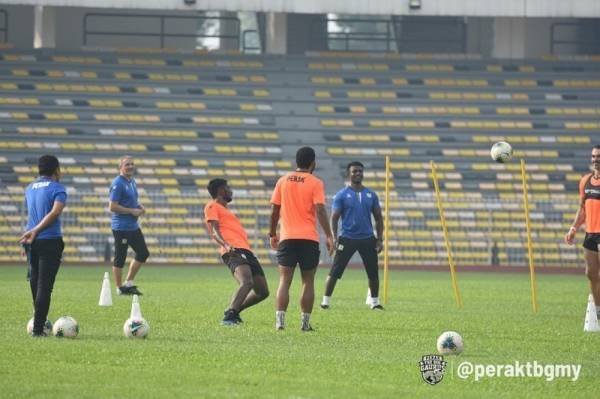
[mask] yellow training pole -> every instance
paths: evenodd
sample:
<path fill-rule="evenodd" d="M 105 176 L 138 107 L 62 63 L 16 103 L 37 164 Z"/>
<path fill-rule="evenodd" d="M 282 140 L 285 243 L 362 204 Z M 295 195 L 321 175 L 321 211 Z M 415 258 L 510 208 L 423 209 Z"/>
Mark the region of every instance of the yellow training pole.
<path fill-rule="evenodd" d="M 433 160 L 430 162 L 432 174 L 432 178 L 434 186 L 439 213 L 448 259 L 451 275 L 452 286 L 454 291 L 455 298 L 458 308 L 462 308 L 463 304 L 457 282 L 454 262 L 451 249 L 445 217 L 443 205 L 440 193 L 436 170 L 436 166 Z"/>
<path fill-rule="evenodd" d="M 384 219 L 384 230 L 383 239 L 384 249 L 383 247 L 384 255 L 384 273 L 383 296 L 383 301 L 387 306 L 388 292 L 388 288 L 389 278 L 388 271 L 389 263 L 388 265 L 389 241 L 389 225 L 390 203 L 390 157 L 386 155 L 385 160 L 385 208 L 383 217 Z"/>
<path fill-rule="evenodd" d="M 524 213 L 527 236 L 527 243 L 530 275 L 531 293 L 532 305 L 534 313 L 538 312 L 537 294 L 534 263 L 533 248 L 533 243 L 531 235 L 531 227 L 529 213 L 529 207 L 527 183 L 527 178 L 524 159 L 520 159 L 522 183 Z"/>

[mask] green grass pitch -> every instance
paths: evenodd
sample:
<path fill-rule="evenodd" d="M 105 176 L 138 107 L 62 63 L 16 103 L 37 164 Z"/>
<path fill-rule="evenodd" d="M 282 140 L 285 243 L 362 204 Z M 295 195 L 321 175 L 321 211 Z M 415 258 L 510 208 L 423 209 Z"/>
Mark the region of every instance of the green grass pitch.
<path fill-rule="evenodd" d="M 271 296 L 263 303 L 243 313 L 244 325 L 224 328 L 219 323 L 235 284 L 225 267 L 144 267 L 137 281 L 145 295 L 140 299 L 141 311 L 152 327 L 147 340 L 125 339 L 121 328 L 131 309 L 131 298 L 113 296 L 114 306 L 105 308 L 97 306 L 105 267 L 62 267 L 58 276 L 50 312 L 52 322 L 62 315 L 71 315 L 79 321 L 80 335 L 74 340 L 53 338 L 34 339 L 26 335 L 25 326 L 31 315 L 30 295 L 23 267 L 0 267 L 0 393 L 2 398 L 100 398 L 121 397 L 154 398 L 299 398 L 504 397 L 594 397 L 598 391 L 600 334 L 582 332 L 589 286 L 584 276 L 538 275 L 539 314 L 532 314 L 528 274 L 459 273 L 458 280 L 465 308 L 456 309 L 448 273 L 395 271 L 391 274 L 389 300 L 385 311 L 370 311 L 365 304 L 366 276 L 362 270 L 348 270 L 336 289 L 330 311 L 317 308 L 327 270 L 317 272 L 317 302 L 312 319 L 315 332 L 301 333 L 298 303 L 299 275 L 293 283 L 286 331 L 274 330 L 274 297 L 278 280 L 275 268 L 266 268 Z M 532 361 L 544 364 L 582 364 L 580 380 L 502 377 L 462 380 L 455 375 L 458 363 L 465 361 L 488 365 Z M 422 356 L 435 353 L 436 337 L 444 330 L 457 330 L 465 340 L 464 354 L 445 358 L 449 367 L 441 383 L 429 386 L 422 379 L 418 364 Z"/>

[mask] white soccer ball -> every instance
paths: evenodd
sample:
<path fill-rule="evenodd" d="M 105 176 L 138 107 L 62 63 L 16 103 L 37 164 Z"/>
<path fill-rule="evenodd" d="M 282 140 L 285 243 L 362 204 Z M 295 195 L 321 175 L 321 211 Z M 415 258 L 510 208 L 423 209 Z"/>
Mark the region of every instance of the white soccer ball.
<path fill-rule="evenodd" d="M 51 321 L 47 320 L 46 320 L 43 331 L 49 336 L 52 332 L 53 325 Z M 27 324 L 26 330 L 27 329 L 27 334 L 31 335 L 33 331 L 34 319 L 35 318 L 31 318 Z"/>
<path fill-rule="evenodd" d="M 126 320 L 123 327 L 123 331 L 125 336 L 129 338 L 144 338 L 148 335 L 150 328 L 148 322 L 144 318 L 140 317 L 133 317 Z"/>
<path fill-rule="evenodd" d="M 58 319 L 54 324 L 52 329 L 54 336 L 59 337 L 75 338 L 79 332 L 79 327 L 77 321 L 73 318 L 69 316 L 63 316 Z"/>
<path fill-rule="evenodd" d="M 461 336 L 457 332 L 451 331 L 446 331 L 439 336 L 437 340 L 437 348 L 438 352 L 442 355 L 458 355 L 463 351 L 464 347 L 463 340 Z"/>
<path fill-rule="evenodd" d="M 509 143 L 502 141 L 495 143 L 492 147 L 490 151 L 491 158 L 495 161 L 501 163 L 506 163 L 512 158 L 513 152 L 512 146 Z"/>

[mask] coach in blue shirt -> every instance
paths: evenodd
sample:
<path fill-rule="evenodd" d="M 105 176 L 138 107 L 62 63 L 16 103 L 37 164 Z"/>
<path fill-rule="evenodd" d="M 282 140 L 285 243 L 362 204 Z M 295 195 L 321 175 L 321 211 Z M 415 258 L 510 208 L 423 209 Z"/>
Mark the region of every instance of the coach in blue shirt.
<path fill-rule="evenodd" d="M 38 159 L 39 178 L 28 186 L 25 191 L 25 200 L 28 214 L 27 231 L 20 237 L 20 243 L 25 245 L 28 250 L 28 256 L 30 271 L 30 285 L 34 306 L 34 322 L 32 336 L 37 337 L 47 336 L 43 329 L 48 315 L 52 292 L 56 276 L 60 266 L 64 245 L 62 237 L 61 224 L 59 217 L 65 207 L 67 196 L 66 189 L 59 181 L 61 175 L 59 161 L 54 155 L 44 155 Z"/>
<path fill-rule="evenodd" d="M 138 194 L 136 182 L 133 176 L 135 172 L 134 159 L 130 156 L 123 156 L 120 161 L 119 168 L 120 174 L 113 181 L 110 188 L 109 203 L 109 209 L 112 213 L 111 226 L 114 238 L 115 250 L 115 255 L 112 269 L 118 295 L 142 295 L 133 281 L 141 266 L 149 258 L 149 253 L 144 236 L 138 223 L 138 218 L 145 213 L 145 209 L 138 201 Z M 126 282 L 122 285 L 122 270 L 124 266 L 129 245 L 134 250 L 135 256 L 129 266 Z"/>
<path fill-rule="evenodd" d="M 321 305 L 323 309 L 329 309 L 331 296 L 335 287 L 337 280 L 341 278 L 346 267 L 354 253 L 358 251 L 362 259 L 367 274 L 370 293 L 369 306 L 373 309 L 383 309 L 378 297 L 379 288 L 378 265 L 377 255 L 383 248 L 383 221 L 381 209 L 378 198 L 375 192 L 362 185 L 364 168 L 362 163 L 355 161 L 348 164 L 346 170 L 347 174 L 350 179 L 350 184 L 335 195 L 332 208 L 331 224 L 334 236 L 337 237 L 339 219 L 342 218 L 342 231 L 335 244 L 336 250 L 332 267 L 326 281 L 325 291 Z M 373 215 L 376 224 L 377 238 L 373 234 L 371 215 Z"/>

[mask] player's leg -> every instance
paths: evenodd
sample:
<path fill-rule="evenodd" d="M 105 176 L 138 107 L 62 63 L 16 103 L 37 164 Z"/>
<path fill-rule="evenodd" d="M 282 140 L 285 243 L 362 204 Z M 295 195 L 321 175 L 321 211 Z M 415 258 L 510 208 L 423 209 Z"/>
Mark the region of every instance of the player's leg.
<path fill-rule="evenodd" d="M 249 266 L 250 267 L 254 283 L 252 289 L 246 297 L 241 306 L 241 311 L 260 302 L 268 297 L 269 293 L 267 282 L 261 265 L 256 257 L 249 251 L 247 255 Z"/>
<path fill-rule="evenodd" d="M 32 296 L 32 303 L 35 307 L 35 302 L 37 294 L 37 283 L 39 272 L 39 257 L 37 247 L 37 245 L 31 245 L 29 249 L 29 278 L 30 288 Z"/>
<path fill-rule="evenodd" d="M 599 257 L 600 252 L 591 250 L 587 248 L 584 248 L 584 255 L 586 262 L 586 275 L 590 282 L 590 286 L 591 292 L 593 296 L 596 307 L 597 312 L 600 316 L 600 255 Z"/>
<path fill-rule="evenodd" d="M 328 309 L 330 305 L 330 300 L 337 282 L 342 276 L 348 263 L 355 252 L 357 248 L 354 244 L 354 240 L 346 239 L 340 236 L 338 243 L 332 266 L 326 280 L 324 295 L 321 304 L 321 308 Z"/>
<path fill-rule="evenodd" d="M 229 260 L 226 262 L 232 271 L 233 276 L 239 284 L 233 295 L 228 309 L 224 311 L 223 325 L 235 325 L 242 322 L 241 318 L 239 314 L 242 309 L 242 304 L 252 289 L 254 283 L 250 267 L 240 255 L 235 253 L 223 257 Z"/>
<path fill-rule="evenodd" d="M 301 246 L 299 256 L 299 266 L 301 270 L 302 282 L 302 288 L 300 302 L 301 312 L 301 331 L 311 331 L 313 330 L 310 324 L 310 319 L 314 303 L 315 294 L 314 285 L 314 281 L 317 267 L 319 263 L 320 251 L 318 242 L 306 240 L 302 240 L 300 244 Z"/>
<path fill-rule="evenodd" d="M 150 255 L 148 249 L 144 236 L 140 229 L 129 233 L 130 236 L 129 243 L 135 253 L 135 257 L 130 263 L 125 284 L 131 294 L 143 295 L 142 294 L 134 283 L 134 280 L 141 267 L 146 261 Z"/>
<path fill-rule="evenodd" d="M 253 275 L 254 282 L 253 289 L 248 294 L 241 306 L 241 310 L 240 311 L 257 304 L 265 299 L 269 296 L 267 281 L 264 275 Z"/>
<path fill-rule="evenodd" d="M 278 311 L 286 311 L 289 304 L 289 290 L 291 283 L 293 279 L 295 267 L 286 266 L 282 265 L 278 265 L 279 277 L 279 284 L 277 292 L 276 305 Z"/>
<path fill-rule="evenodd" d="M 118 295 L 126 294 L 125 289 L 121 292 L 122 282 L 122 270 L 124 266 L 127 254 L 128 244 L 128 240 L 125 232 L 121 231 L 117 231 L 113 230 L 115 253 L 113 263 L 112 271 L 115 284 L 117 291 Z"/>
<path fill-rule="evenodd" d="M 285 326 L 285 315 L 289 302 L 289 290 L 293 277 L 295 268 L 298 262 L 297 240 L 284 240 L 279 243 L 277 251 L 277 255 L 279 278 L 279 284 L 276 297 L 276 330 L 283 330 Z"/>
<path fill-rule="evenodd" d="M 276 297 L 276 329 L 281 330 L 285 328 L 285 313 L 289 304 L 289 290 L 294 274 L 295 266 L 290 266 L 278 265 L 279 277 L 279 284 Z"/>
<path fill-rule="evenodd" d="M 371 239 L 361 240 L 358 250 L 367 274 L 369 287 L 371 295 L 371 309 L 378 309 L 382 311 L 383 307 L 380 303 L 378 293 L 379 295 L 379 283 L 378 262 L 378 258 L 376 248 L 376 242 L 375 237 Z"/>
<path fill-rule="evenodd" d="M 250 267 L 248 264 L 239 264 L 235 269 L 233 276 L 237 281 L 239 285 L 237 290 L 234 293 L 230 305 L 230 309 L 235 310 L 238 314 L 242 309 L 242 304 L 252 289 L 254 285 L 254 281 L 252 275 Z"/>
<path fill-rule="evenodd" d="M 55 278 L 59 268 L 64 246 L 62 239 L 54 239 L 50 240 L 38 240 L 35 244 L 37 243 L 39 260 L 38 259 L 37 287 L 35 301 L 35 310 L 33 331 L 32 335 L 42 335 L 44 325 L 47 319 Z"/>
<path fill-rule="evenodd" d="M 316 272 L 316 268 L 308 270 L 301 270 L 302 282 L 302 288 L 300 302 L 301 311 L 304 313 L 311 313 L 314 305 L 314 298 L 315 294 L 314 287 L 314 279 Z"/>

